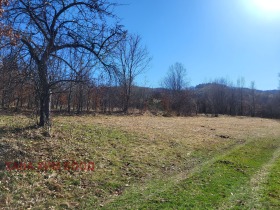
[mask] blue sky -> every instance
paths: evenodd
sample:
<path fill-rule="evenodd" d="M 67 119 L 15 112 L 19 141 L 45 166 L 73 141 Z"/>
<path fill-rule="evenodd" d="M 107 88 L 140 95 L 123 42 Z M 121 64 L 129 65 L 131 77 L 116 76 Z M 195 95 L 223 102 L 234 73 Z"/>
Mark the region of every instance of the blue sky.
<path fill-rule="evenodd" d="M 150 67 L 144 75 L 140 76 L 137 80 L 137 84 L 152 87 L 156 87 L 160 86 L 160 82 L 168 70 L 169 66 L 177 62 L 183 63 L 187 70 L 191 86 L 210 81 L 222 77 L 236 83 L 237 79 L 241 77 L 245 78 L 246 84 L 249 88 L 251 81 L 255 81 L 257 89 L 267 90 L 278 88 L 278 73 L 280 73 L 280 3 L 277 5 L 263 5 L 255 3 L 263 0 L 117 0 L 117 2 L 127 5 L 117 7 L 115 12 L 122 20 L 122 24 L 132 33 L 137 33 L 141 35 L 143 43 L 146 45 L 153 59 Z M 274 2 L 280 0 L 264 0 Z"/>

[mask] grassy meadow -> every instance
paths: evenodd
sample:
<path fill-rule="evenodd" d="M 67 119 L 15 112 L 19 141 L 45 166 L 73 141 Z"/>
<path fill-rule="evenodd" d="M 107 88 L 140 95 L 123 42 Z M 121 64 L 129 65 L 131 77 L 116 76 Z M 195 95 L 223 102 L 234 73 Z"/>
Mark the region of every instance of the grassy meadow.
<path fill-rule="evenodd" d="M 166 117 L 145 115 L 139 116 L 107 116 L 103 115 L 91 116 L 54 116 L 52 129 L 49 136 L 44 128 L 36 129 L 34 119 L 24 115 L 1 114 L 0 119 L 0 209 L 162 209 L 280 209 L 280 121 L 267 119 L 255 118 L 222 116 L 214 118 L 204 116 L 192 117 Z M 66 162 L 64 161 L 89 162 L 94 162 L 95 166 L 94 171 L 54 169 L 40 170 L 36 169 L 24 170 L 7 170 L 5 162 L 30 162 L 35 164 L 42 162 Z"/>

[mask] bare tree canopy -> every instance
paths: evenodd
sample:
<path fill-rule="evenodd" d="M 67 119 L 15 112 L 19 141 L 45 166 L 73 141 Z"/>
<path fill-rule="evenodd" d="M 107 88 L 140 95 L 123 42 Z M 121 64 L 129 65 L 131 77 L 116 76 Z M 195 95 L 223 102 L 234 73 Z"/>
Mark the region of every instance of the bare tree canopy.
<path fill-rule="evenodd" d="M 163 79 L 161 86 L 166 89 L 165 98 L 164 102 L 166 107 L 168 111 L 176 111 L 177 115 L 186 115 L 192 112 L 193 106 L 194 108 L 192 101 L 190 97 L 191 93 L 190 92 L 187 88 L 187 83 L 186 73 L 187 75 L 186 69 L 182 63 L 177 62 L 169 67 L 167 74 Z"/>
<path fill-rule="evenodd" d="M 169 70 L 166 76 L 163 80 L 162 85 L 163 87 L 172 91 L 180 91 L 186 88 L 187 86 L 186 74 L 186 70 L 183 64 L 177 62 L 169 67 Z"/>
<path fill-rule="evenodd" d="M 115 23 L 116 18 L 111 11 L 115 5 L 105 0 L 86 0 L 82 1 L 70 0 L 49 0 L 51 1 L 41 0 L 32 1 L 26 0 L 15 0 L 7 4 L 3 4 L 4 13 L 2 14 L 1 23 L 2 27 L 9 27 L 10 34 L 6 33 L 1 33 L 1 45 L 5 46 L 13 44 L 20 49 L 21 55 L 25 60 L 31 60 L 37 68 L 36 74 L 37 74 L 40 103 L 40 125 L 43 126 L 49 121 L 49 111 L 50 91 L 52 86 L 66 78 L 58 78 L 54 79 L 50 77 L 50 61 L 58 60 L 63 63 L 68 70 L 76 71 L 71 65 L 71 57 L 79 57 L 83 58 L 85 63 L 89 61 L 98 62 L 107 67 L 111 66 L 106 59 L 108 55 L 118 44 L 125 34 L 121 25 Z"/>
<path fill-rule="evenodd" d="M 145 71 L 149 65 L 152 59 L 149 54 L 147 48 L 141 45 L 141 37 L 138 35 L 130 35 L 120 43 L 117 49 L 115 62 L 116 66 L 115 72 L 118 82 L 122 89 L 123 99 L 123 112 L 127 112 L 131 95 L 132 87 L 134 81 L 137 76 Z"/>

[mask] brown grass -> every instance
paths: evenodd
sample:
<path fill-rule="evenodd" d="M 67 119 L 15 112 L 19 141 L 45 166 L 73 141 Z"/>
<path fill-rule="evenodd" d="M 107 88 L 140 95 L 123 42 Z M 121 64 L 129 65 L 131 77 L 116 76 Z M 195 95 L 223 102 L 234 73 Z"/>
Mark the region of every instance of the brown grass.
<path fill-rule="evenodd" d="M 168 176 L 175 176 L 182 173 L 186 174 L 190 170 L 217 154 L 223 153 L 236 145 L 245 143 L 249 139 L 263 138 L 268 136 L 276 138 L 280 136 L 279 121 L 256 118 L 246 118 L 221 116 L 217 118 L 201 117 L 184 117 L 128 116 L 60 116 L 54 117 L 51 138 L 43 135 L 44 129 L 32 129 L 33 120 L 21 115 L 14 116 L 0 116 L 0 162 L 19 160 L 24 161 L 73 160 L 85 161 L 90 160 L 96 163 L 95 173 L 70 173 L 65 171 L 36 173 L 13 172 L 9 174 L 4 174 L 1 189 L 0 198 L 4 203 L 1 207 L 18 207 L 22 208 L 37 206 L 47 208 L 61 206 L 69 206 L 73 208 L 93 198 L 92 206 L 97 206 L 122 194 L 122 192 L 131 186 Z M 21 197 L 26 204 L 18 204 Z"/>
<path fill-rule="evenodd" d="M 107 127 L 114 127 L 129 132 L 140 134 L 149 141 L 153 141 L 155 144 L 168 141 L 171 142 L 181 142 L 187 145 L 191 148 L 196 148 L 205 145 L 221 143 L 221 139 L 225 141 L 228 139 L 237 140 L 242 140 L 267 137 L 267 135 L 277 137 L 280 135 L 280 121 L 268 119 L 244 117 L 234 117 L 222 116 L 217 118 L 203 117 L 205 116 L 195 117 L 176 117 L 168 118 L 170 117 L 144 116 L 104 116 L 100 115 L 95 117 L 75 117 L 75 123 L 82 124 L 95 124 Z M 68 121 L 69 117 L 58 117 L 56 122 Z"/>

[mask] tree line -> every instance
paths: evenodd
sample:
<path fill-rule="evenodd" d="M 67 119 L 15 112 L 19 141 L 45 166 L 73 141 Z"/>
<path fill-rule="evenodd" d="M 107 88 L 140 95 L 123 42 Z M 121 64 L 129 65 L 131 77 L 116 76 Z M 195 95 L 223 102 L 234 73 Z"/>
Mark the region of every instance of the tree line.
<path fill-rule="evenodd" d="M 23 74 L 23 72 L 27 72 L 25 79 L 35 92 L 36 103 L 39 109 L 39 113 L 40 119 L 38 124 L 41 126 L 50 125 L 50 110 L 52 107 L 52 95 L 65 88 L 70 90 L 67 101 L 76 100 L 72 94 L 73 88 L 77 88 L 81 92 L 84 87 L 92 87 L 91 77 L 96 69 L 104 75 L 108 74 L 110 78 L 115 78 L 122 88 L 124 107 L 124 111 L 127 111 L 131 93 L 131 89 L 134 78 L 148 66 L 151 59 L 146 48 L 141 45 L 141 36 L 129 34 L 127 30 L 121 25 L 119 19 L 113 12 L 117 4 L 111 2 L 106 0 L 83 0 L 79 1 L 73 0 L 40 0 L 36 1 L 22 0 L 9 1 L 0 0 L 0 33 L 1 65 L 4 73 L 9 62 L 13 63 L 14 72 L 8 72 L 13 79 L 7 79 L 8 85 L 14 78 L 13 73 Z M 6 97 L 7 87 L 3 87 L 3 105 L 11 101 L 11 99 Z M 74 105 L 81 109 L 84 105 L 84 100 L 80 94 L 80 100 Z M 16 89 L 16 87 L 9 86 L 8 89 Z M 22 102 L 20 95 L 17 101 Z M 80 85 L 73 85 L 73 82 Z M 30 101 L 29 106 L 33 103 Z"/>
<path fill-rule="evenodd" d="M 208 84 L 200 85 L 195 88 L 189 88 L 187 83 L 185 67 L 179 62 L 171 65 L 167 74 L 162 80 L 161 84 L 162 88 L 156 89 L 135 86 L 135 78 L 149 68 L 152 59 L 146 47 L 142 45 L 141 37 L 136 34 L 131 34 L 121 25 L 120 20 L 113 12 L 117 4 L 104 0 L 84 0 L 80 1 L 72 0 L 42 0 L 34 1 L 24 0 L 6 1 L 0 0 L 0 91 L 1 109 L 7 109 L 11 108 L 16 111 L 22 109 L 35 110 L 39 117 L 38 126 L 50 125 L 50 110 L 69 113 L 96 112 L 110 113 L 117 112 L 127 113 L 132 110 L 149 111 L 166 115 L 173 115 L 184 116 L 202 113 L 216 116 L 220 114 L 260 116 L 267 117 L 279 117 L 279 93 L 264 93 L 256 90 L 253 81 L 250 88 L 245 88 L 245 81 L 241 77 L 235 86 L 224 79 L 220 79 Z"/>
<path fill-rule="evenodd" d="M 211 82 L 198 85 L 195 87 L 189 87 L 186 75 L 186 70 L 181 62 L 170 66 L 168 72 L 161 82 L 161 88 L 152 88 L 135 86 L 133 82 L 137 75 L 137 72 L 133 77 L 123 78 L 128 74 L 119 72 L 113 76 L 103 72 L 95 72 L 83 70 L 76 80 L 65 81 L 58 84 L 52 89 L 50 107 L 54 112 L 72 114 L 91 113 L 95 112 L 109 114 L 121 112 L 124 113 L 142 113 L 149 112 L 156 115 L 171 116 L 192 116 L 200 114 L 211 116 L 227 115 L 236 116 L 266 117 L 273 118 L 280 118 L 280 95 L 278 90 L 264 91 L 257 90 L 255 87 L 255 82 L 251 82 L 249 87 L 246 87 L 244 78 L 239 78 L 236 84 L 223 78 L 217 79 Z M 36 81 L 32 77 L 32 72 L 28 71 L 27 66 L 23 64 L 19 64 L 16 56 L 9 56 L 3 59 L 0 69 L 0 100 L 2 109 L 11 109 L 15 111 L 26 110 L 32 110 L 39 115 L 39 99 Z"/>

